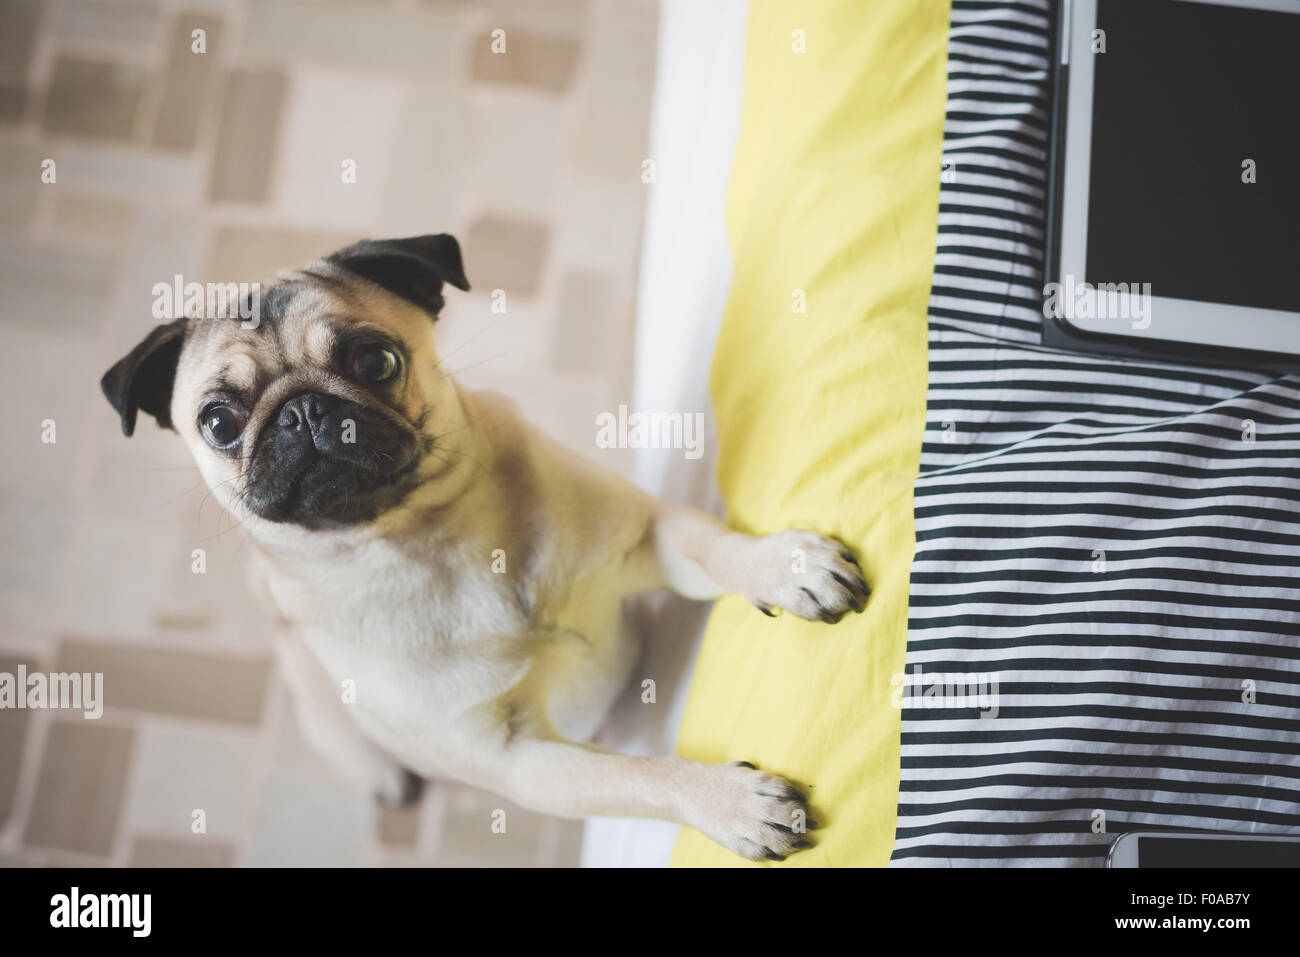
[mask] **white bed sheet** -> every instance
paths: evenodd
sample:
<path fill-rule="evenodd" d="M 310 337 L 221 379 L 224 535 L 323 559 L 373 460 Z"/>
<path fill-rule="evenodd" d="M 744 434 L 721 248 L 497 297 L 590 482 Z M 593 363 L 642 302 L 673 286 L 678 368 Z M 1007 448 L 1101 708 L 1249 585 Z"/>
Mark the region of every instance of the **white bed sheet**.
<path fill-rule="evenodd" d="M 704 413 L 706 424 L 703 456 L 689 461 L 681 450 L 639 450 L 636 481 L 648 492 L 669 501 L 690 504 L 722 514 L 715 480 L 716 434 L 707 380 L 733 272 L 724 214 L 725 194 L 739 131 L 748 0 L 662 0 L 660 13 L 656 77 L 650 140 L 656 175 L 648 199 L 637 306 L 634 411 Z M 638 686 L 646 677 L 655 680 L 656 704 L 646 704 L 631 692 L 613 709 L 597 739 L 601 745 L 629 754 L 661 754 L 673 752 L 696 654 L 709 606 L 658 594 L 638 602 L 632 613 L 646 637 L 646 654 L 633 679 Z M 677 825 L 636 819 L 606 818 L 589 820 L 584 831 L 582 866 L 667 866 L 677 834 Z"/>

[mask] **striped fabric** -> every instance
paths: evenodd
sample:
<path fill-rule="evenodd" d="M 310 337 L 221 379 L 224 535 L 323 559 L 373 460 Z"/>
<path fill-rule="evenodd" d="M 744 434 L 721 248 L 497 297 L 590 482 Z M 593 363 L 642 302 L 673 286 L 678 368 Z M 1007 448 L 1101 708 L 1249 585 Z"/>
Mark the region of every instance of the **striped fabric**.
<path fill-rule="evenodd" d="M 1300 514 L 1300 378 L 1074 355 L 1039 346 L 1050 6 L 1047 2 L 998 3 L 954 1 L 950 28 L 948 100 L 936 263 L 930 303 L 928 420 L 915 499 L 917 550 L 911 581 L 908 673 L 922 672 L 904 705 L 895 865 L 1098 865 L 1115 834 L 1136 829 L 1203 829 L 1261 833 L 1300 832 Z"/>

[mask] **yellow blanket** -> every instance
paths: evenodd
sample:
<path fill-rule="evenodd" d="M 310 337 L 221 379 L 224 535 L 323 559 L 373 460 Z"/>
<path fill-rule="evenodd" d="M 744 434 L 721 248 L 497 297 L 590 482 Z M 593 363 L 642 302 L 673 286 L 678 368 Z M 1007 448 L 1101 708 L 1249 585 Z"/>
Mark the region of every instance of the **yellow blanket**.
<path fill-rule="evenodd" d="M 884 865 L 892 849 L 899 774 L 900 712 L 890 704 L 890 678 L 903 670 L 910 568 L 915 545 L 912 492 L 919 461 L 927 381 L 926 312 L 934 254 L 944 112 L 948 5 L 927 0 L 751 0 L 741 129 L 727 201 L 735 273 L 710 379 L 720 434 L 718 477 L 733 526 L 756 534 L 802 526 L 838 536 L 856 551 L 874 591 L 866 612 L 833 626 L 804 622 L 788 614 L 769 620 L 740 597 L 719 601 L 706 631 L 678 743 L 679 754 L 705 761 L 746 760 L 807 786 L 821 829 L 812 835 L 816 848 L 793 855 L 785 865 Z M 683 829 L 674 852 L 674 865 L 742 865 L 746 863 L 690 829 Z"/>

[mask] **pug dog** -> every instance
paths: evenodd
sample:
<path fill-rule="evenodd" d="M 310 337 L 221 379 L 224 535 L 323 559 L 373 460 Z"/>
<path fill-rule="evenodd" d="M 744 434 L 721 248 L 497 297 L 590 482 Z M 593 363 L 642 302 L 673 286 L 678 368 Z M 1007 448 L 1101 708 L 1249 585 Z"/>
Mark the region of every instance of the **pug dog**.
<path fill-rule="evenodd" d="M 695 600 L 740 593 L 770 616 L 778 609 L 826 623 L 863 608 L 869 593 L 858 562 L 842 543 L 811 531 L 793 530 L 757 537 L 729 530 L 705 512 L 659 502 L 612 473 L 584 461 L 527 425 L 509 402 L 494 394 L 464 390 L 440 365 L 432 333 L 446 285 L 469 291 L 458 244 L 450 234 L 355 243 L 297 271 L 283 272 L 261 295 L 256 325 L 236 319 L 181 318 L 159 326 L 104 375 L 101 386 L 129 437 L 141 410 L 181 435 L 216 500 L 246 527 L 255 546 L 251 580 L 282 622 L 275 649 L 305 734 L 313 745 L 388 802 L 412 798 L 419 780 L 442 775 L 497 793 L 528 809 L 560 816 L 639 816 L 689 825 L 744 858 L 778 860 L 810 844 L 808 806 L 798 787 L 745 761 L 709 765 L 676 756 L 626 756 L 585 744 L 629 682 L 640 642 L 622 620 L 623 597 L 667 586 Z"/>

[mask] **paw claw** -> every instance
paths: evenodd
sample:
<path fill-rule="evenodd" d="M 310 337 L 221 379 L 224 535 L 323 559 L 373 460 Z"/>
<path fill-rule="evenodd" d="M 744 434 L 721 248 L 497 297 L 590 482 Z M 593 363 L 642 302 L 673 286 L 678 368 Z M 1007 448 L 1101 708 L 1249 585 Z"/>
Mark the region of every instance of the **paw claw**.
<path fill-rule="evenodd" d="M 840 541 L 812 532 L 798 529 L 767 536 L 759 542 L 761 553 L 755 557 L 755 565 L 765 569 L 749 598 L 762 610 L 783 608 L 805 619 L 836 623 L 850 610 L 860 613 L 865 610 L 870 591 L 857 560 Z"/>
<path fill-rule="evenodd" d="M 687 822 L 735 853 L 752 860 L 782 860 L 790 854 L 812 846 L 805 837 L 808 810 L 805 796 L 799 788 L 783 778 L 760 771 L 750 762 L 737 761 L 729 764 L 712 766 L 710 773 L 716 776 L 710 790 L 712 794 L 697 816 Z"/>

